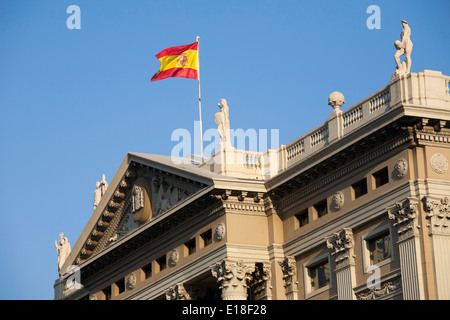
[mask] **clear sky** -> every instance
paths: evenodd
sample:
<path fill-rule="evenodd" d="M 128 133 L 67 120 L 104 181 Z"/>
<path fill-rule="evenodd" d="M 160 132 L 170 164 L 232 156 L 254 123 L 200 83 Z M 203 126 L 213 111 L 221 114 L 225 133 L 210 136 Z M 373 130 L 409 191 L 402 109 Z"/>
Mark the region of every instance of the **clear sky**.
<path fill-rule="evenodd" d="M 219 99 L 224 98 L 229 102 L 231 128 L 279 130 L 279 144 L 287 144 L 324 122 L 333 109 L 326 102 L 331 91 L 341 91 L 346 99 L 344 110 L 386 85 L 395 69 L 393 42 L 400 39 L 402 18 L 407 20 L 412 30 L 412 73 L 432 68 L 450 76 L 450 28 L 448 20 L 450 1 L 380 1 L 229 0 L 225 1 L 136 0 L 128 1 L 58 0 L 46 1 L 0 0 L 0 159 L 1 195 L 0 210 L 2 225 L 0 244 L 0 299 L 53 299 L 53 285 L 57 277 L 57 257 L 54 243 L 62 231 L 73 247 L 93 211 L 95 183 L 105 174 L 109 183 L 128 152 L 136 152 L 169 155 L 177 142 L 171 141 L 172 132 L 180 127 L 192 132 L 199 118 L 197 80 L 173 78 L 150 83 L 150 79 L 160 66 L 155 54 L 166 48 L 195 42 L 196 35 L 200 36 L 202 108 L 203 129 L 216 128 L 214 117 Z M 70 5 L 77 5 L 81 11 L 81 29 L 67 29 L 66 20 L 72 15 L 65 12 Z M 372 13 L 365 12 L 370 5 L 378 5 L 381 13 L 381 29 L 369 29 L 366 22 Z"/>

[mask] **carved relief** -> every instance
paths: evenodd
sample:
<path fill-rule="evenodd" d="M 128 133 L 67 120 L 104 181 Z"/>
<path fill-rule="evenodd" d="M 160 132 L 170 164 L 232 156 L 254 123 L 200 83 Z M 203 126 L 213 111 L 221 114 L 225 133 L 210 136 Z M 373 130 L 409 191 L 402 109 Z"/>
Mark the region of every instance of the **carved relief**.
<path fill-rule="evenodd" d="M 331 200 L 330 209 L 334 212 L 338 211 L 343 208 L 344 202 L 344 195 L 341 191 L 337 191 L 333 196 Z"/>
<path fill-rule="evenodd" d="M 336 270 L 349 265 L 354 265 L 354 261 L 355 257 L 354 252 L 354 240 L 352 230 L 349 228 L 344 228 L 343 230 L 325 238 L 328 248 L 332 250 L 331 255 L 335 256 Z"/>
<path fill-rule="evenodd" d="M 126 284 L 127 290 L 131 290 L 135 288 L 137 281 L 137 280 L 136 276 L 134 272 L 133 272 L 129 274 L 126 279 Z"/>
<path fill-rule="evenodd" d="M 408 169 L 408 164 L 406 159 L 404 158 L 402 158 L 398 160 L 394 166 L 393 175 L 394 178 L 401 179 L 404 177 Z"/>
<path fill-rule="evenodd" d="M 255 268 L 252 279 L 250 285 L 252 295 L 251 300 L 271 300 L 272 295 L 271 276 L 271 266 L 263 263 L 256 263 Z"/>
<path fill-rule="evenodd" d="M 170 208 L 177 203 L 184 199 L 191 194 L 191 191 L 182 189 L 178 187 L 173 184 L 174 181 L 170 181 L 170 179 L 166 177 L 164 178 L 160 175 L 155 175 L 152 180 L 152 186 L 154 198 L 153 213 L 155 217 L 161 214 Z"/>
<path fill-rule="evenodd" d="M 220 241 L 224 239 L 226 230 L 225 225 L 222 221 L 221 223 L 219 223 L 215 230 L 214 237 L 214 238 L 216 242 Z"/>
<path fill-rule="evenodd" d="M 437 153 L 431 157 L 431 166 L 434 171 L 440 174 L 441 174 L 445 173 L 448 169 L 448 161 L 446 157 L 443 154 Z"/>
<path fill-rule="evenodd" d="M 282 269 L 283 276 L 282 278 L 284 281 L 285 293 L 288 300 L 297 300 L 297 291 L 298 293 L 297 284 L 298 284 L 297 277 L 297 270 L 295 257 L 289 256 L 283 260 L 278 262 Z"/>
<path fill-rule="evenodd" d="M 385 208 L 388 212 L 389 219 L 393 220 L 393 226 L 397 228 L 397 233 L 398 231 L 400 241 L 408 238 L 415 235 L 417 232 L 416 220 L 418 212 L 418 199 L 411 197 L 402 202 L 398 202 L 392 206 Z"/>
<path fill-rule="evenodd" d="M 142 188 L 138 186 L 135 186 L 134 190 L 133 188 L 132 199 L 132 210 L 133 214 L 139 210 L 144 207 L 144 196 Z"/>
<path fill-rule="evenodd" d="M 191 296 L 189 294 L 182 283 L 177 283 L 175 286 L 171 287 L 165 291 L 166 299 L 169 300 L 192 300 Z"/>
<path fill-rule="evenodd" d="M 432 200 L 428 198 L 424 198 L 425 205 L 427 214 L 426 213 L 426 218 L 430 220 L 430 222 L 427 226 L 432 234 L 443 234 L 450 235 L 450 222 L 449 224 L 450 216 L 450 201 L 448 197 L 443 197 L 440 201 Z"/>
<path fill-rule="evenodd" d="M 179 254 L 177 250 L 175 249 L 171 251 L 169 255 L 169 261 L 168 259 L 169 266 L 174 267 L 177 263 L 179 259 Z"/>
<path fill-rule="evenodd" d="M 393 294 L 401 292 L 402 288 L 402 284 L 400 276 L 399 278 L 395 279 L 391 281 L 387 281 L 383 283 L 378 287 L 380 288 L 373 288 L 356 294 L 357 301 L 358 300 L 372 300 L 381 299 L 385 296 L 389 294 Z"/>
<path fill-rule="evenodd" d="M 255 264 L 245 264 L 242 260 L 238 261 L 223 260 L 223 261 L 210 266 L 212 274 L 220 285 L 220 289 L 222 290 L 222 300 L 247 300 L 247 290 L 249 282 L 252 280 L 252 274 L 255 269 Z"/>

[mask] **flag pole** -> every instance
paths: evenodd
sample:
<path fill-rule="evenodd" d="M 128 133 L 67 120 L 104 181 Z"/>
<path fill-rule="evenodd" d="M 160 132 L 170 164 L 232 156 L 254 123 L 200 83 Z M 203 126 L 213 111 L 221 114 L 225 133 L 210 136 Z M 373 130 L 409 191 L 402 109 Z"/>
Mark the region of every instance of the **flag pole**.
<path fill-rule="evenodd" d="M 197 53 L 197 58 L 198 78 L 198 84 L 199 104 L 199 108 L 200 132 L 201 156 L 201 160 L 203 164 L 203 140 L 202 123 L 201 104 L 201 99 L 200 80 L 200 64 L 199 47 L 199 43 L 200 37 L 198 36 L 196 36 L 196 41 L 198 42 Z"/>

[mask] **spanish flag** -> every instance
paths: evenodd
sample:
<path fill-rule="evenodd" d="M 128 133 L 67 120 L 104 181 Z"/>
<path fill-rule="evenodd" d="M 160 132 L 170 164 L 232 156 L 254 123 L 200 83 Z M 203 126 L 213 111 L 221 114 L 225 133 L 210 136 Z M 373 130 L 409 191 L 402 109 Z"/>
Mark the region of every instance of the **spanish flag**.
<path fill-rule="evenodd" d="M 156 55 L 156 58 L 161 62 L 160 70 L 152 77 L 151 81 L 155 81 L 165 79 L 171 77 L 178 77 L 194 79 L 198 79 L 198 42 L 196 42 L 191 44 L 173 47 L 165 49 Z"/>

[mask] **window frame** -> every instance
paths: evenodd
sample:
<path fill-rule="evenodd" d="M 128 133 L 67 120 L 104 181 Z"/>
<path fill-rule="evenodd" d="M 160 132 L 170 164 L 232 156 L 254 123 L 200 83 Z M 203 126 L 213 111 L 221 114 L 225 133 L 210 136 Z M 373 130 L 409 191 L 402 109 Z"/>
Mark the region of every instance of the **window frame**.
<path fill-rule="evenodd" d="M 362 236 L 361 241 L 363 264 L 363 271 L 365 274 L 373 272 L 368 270 L 368 268 L 373 265 L 380 267 L 389 264 L 395 260 L 394 253 L 394 245 L 392 228 L 391 224 L 386 224 L 381 226 Z M 375 238 L 387 232 L 388 231 L 390 239 L 390 251 L 391 253 L 390 257 L 380 262 L 375 264 L 371 264 L 369 242 Z"/>
<path fill-rule="evenodd" d="M 330 253 L 323 253 L 303 264 L 304 287 L 305 293 L 305 298 L 307 299 L 324 292 L 331 289 L 333 287 L 332 280 L 333 276 L 331 266 L 331 257 Z M 324 263 L 328 263 L 329 281 L 328 285 L 326 285 L 313 291 L 311 284 L 311 278 L 309 275 L 309 269 L 316 267 Z"/>

